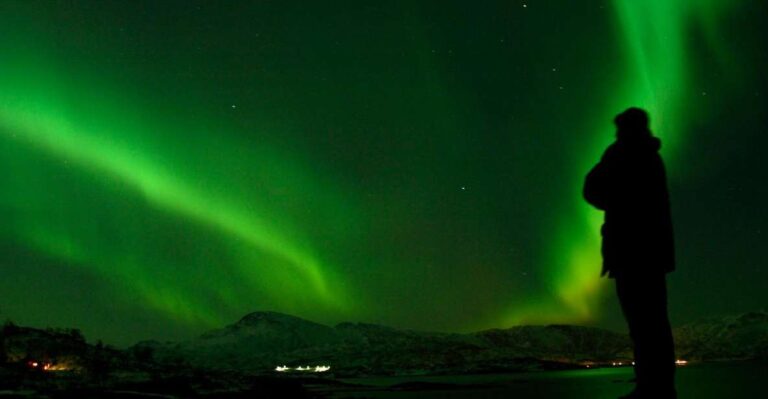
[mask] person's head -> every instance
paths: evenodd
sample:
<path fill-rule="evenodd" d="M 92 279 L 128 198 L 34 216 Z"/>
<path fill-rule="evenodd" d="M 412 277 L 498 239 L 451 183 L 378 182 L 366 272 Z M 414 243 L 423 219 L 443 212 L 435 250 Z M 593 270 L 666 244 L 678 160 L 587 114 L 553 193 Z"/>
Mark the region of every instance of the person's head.
<path fill-rule="evenodd" d="M 619 114 L 614 118 L 614 122 L 617 128 L 617 136 L 619 139 L 624 138 L 629 138 L 646 137 L 651 135 L 649 127 L 649 116 L 645 110 L 635 107 L 631 107 Z"/>

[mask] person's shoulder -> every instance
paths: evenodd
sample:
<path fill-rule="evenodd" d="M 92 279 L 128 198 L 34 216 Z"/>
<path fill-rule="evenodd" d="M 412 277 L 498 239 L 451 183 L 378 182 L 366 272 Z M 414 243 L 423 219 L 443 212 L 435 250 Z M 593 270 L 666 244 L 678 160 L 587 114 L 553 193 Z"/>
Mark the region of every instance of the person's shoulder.
<path fill-rule="evenodd" d="M 607 147 L 603 154 L 602 159 L 604 161 L 610 161 L 618 158 L 622 151 L 621 147 L 618 142 L 614 142 Z"/>
<path fill-rule="evenodd" d="M 653 136 L 652 135 L 649 139 L 649 144 L 652 149 L 657 152 L 661 149 L 662 145 L 661 139 L 657 137 Z"/>

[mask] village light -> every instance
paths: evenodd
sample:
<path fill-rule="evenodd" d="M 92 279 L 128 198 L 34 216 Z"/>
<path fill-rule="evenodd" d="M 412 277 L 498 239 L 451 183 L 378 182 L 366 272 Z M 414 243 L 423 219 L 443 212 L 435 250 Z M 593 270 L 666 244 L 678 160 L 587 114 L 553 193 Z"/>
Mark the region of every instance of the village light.
<path fill-rule="evenodd" d="M 306 366 L 300 366 L 293 368 L 284 365 L 282 366 L 277 366 L 274 370 L 277 372 L 288 372 L 292 371 L 305 372 L 313 372 L 317 373 L 326 372 L 332 368 L 328 365 L 318 365 L 314 367 Z"/>

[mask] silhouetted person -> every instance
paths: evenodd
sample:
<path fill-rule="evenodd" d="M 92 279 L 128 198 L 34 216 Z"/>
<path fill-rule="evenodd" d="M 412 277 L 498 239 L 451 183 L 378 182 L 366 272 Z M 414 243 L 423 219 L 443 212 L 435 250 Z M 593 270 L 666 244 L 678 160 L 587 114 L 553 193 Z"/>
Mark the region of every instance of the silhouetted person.
<path fill-rule="evenodd" d="M 600 161 L 587 175 L 584 190 L 584 197 L 592 205 L 605 212 L 604 224 L 601 229 L 603 265 L 602 274 L 615 279 L 618 297 L 634 346 L 636 389 L 624 398 L 675 398 L 674 378 L 675 368 L 674 344 L 667 313 L 666 273 L 675 269 L 673 236 L 665 169 L 659 153 L 661 141 L 650 133 L 648 114 L 639 108 L 629 108 L 614 119 L 617 129 L 617 140 L 607 148 Z"/>

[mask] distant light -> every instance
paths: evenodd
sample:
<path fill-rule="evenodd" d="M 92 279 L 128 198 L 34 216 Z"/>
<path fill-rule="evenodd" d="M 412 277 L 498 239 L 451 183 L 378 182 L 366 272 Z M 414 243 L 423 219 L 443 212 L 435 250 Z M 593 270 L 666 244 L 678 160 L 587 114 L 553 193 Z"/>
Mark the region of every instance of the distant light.
<path fill-rule="evenodd" d="M 282 366 L 277 366 L 274 370 L 277 372 L 288 372 L 292 371 L 305 372 L 314 372 L 318 373 L 322 372 L 326 372 L 332 368 L 328 365 L 318 365 L 314 367 L 306 366 L 300 366 L 293 368 L 284 365 Z"/>
<path fill-rule="evenodd" d="M 679 359 L 675 361 L 675 364 L 678 365 L 687 365 L 688 363 L 688 361 Z"/>
<path fill-rule="evenodd" d="M 65 363 L 61 363 L 55 364 L 51 363 L 47 363 L 43 365 L 43 370 L 48 371 L 66 371 L 71 369 L 72 368 L 69 364 Z"/>

